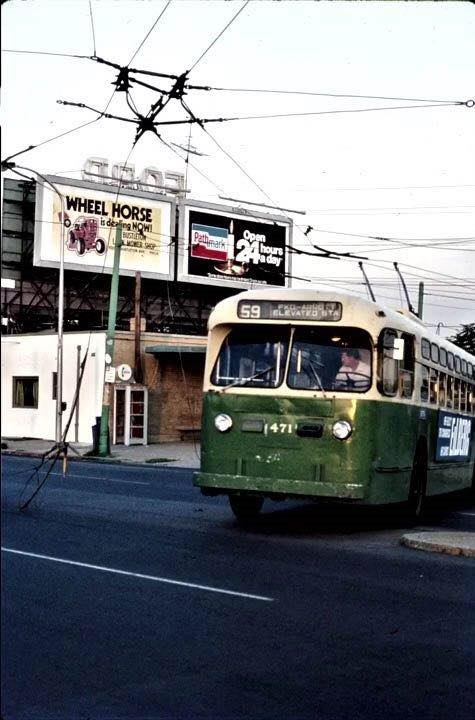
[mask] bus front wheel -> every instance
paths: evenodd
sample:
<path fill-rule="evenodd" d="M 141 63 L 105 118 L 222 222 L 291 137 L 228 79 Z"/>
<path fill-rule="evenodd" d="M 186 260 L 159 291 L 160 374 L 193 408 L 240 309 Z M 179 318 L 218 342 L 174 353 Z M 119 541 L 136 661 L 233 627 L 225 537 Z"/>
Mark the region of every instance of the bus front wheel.
<path fill-rule="evenodd" d="M 424 517 L 426 509 L 427 466 L 427 454 L 421 445 L 416 452 L 412 469 L 408 500 L 408 510 L 409 518 L 413 521 L 421 521 Z"/>
<path fill-rule="evenodd" d="M 263 498 L 251 495 L 238 495 L 230 494 L 229 499 L 230 505 L 233 512 L 238 521 L 243 522 L 250 521 L 254 519 L 258 516 L 263 504 Z"/>

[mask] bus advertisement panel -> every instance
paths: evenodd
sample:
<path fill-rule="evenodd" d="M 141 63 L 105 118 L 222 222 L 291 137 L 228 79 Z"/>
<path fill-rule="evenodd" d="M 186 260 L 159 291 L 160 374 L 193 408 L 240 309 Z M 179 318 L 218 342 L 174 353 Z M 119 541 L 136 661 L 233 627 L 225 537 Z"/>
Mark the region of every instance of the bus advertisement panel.
<path fill-rule="evenodd" d="M 289 247 L 291 239 L 291 221 L 285 217 L 262 214 L 245 214 L 239 209 L 190 201 L 180 206 L 180 236 L 184 248 L 179 254 L 179 270 L 178 279 L 183 281 L 236 287 L 267 286 L 284 288 L 288 286 L 289 264 Z"/>

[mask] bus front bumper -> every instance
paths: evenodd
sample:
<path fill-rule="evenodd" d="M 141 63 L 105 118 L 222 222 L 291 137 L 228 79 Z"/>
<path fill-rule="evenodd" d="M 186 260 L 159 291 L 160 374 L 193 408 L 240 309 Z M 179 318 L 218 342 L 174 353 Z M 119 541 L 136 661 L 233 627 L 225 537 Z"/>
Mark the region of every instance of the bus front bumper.
<path fill-rule="evenodd" d="M 209 490 L 209 494 L 223 494 L 242 491 L 256 493 L 269 496 L 303 496 L 311 498 L 337 498 L 353 500 L 364 500 L 367 489 L 366 485 L 357 483 L 323 482 L 319 481 L 255 477 L 236 475 L 194 472 L 193 484 L 205 491 Z"/>

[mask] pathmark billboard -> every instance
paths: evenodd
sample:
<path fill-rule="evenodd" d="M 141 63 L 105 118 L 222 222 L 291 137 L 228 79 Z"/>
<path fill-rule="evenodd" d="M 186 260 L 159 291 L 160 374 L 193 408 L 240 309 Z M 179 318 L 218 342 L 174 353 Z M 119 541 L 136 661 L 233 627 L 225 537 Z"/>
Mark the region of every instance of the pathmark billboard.
<path fill-rule="evenodd" d="M 285 217 L 253 212 L 245 213 L 242 209 L 189 200 L 179 204 L 179 236 L 178 281 L 234 287 L 268 286 L 289 287 L 290 253 L 292 222 Z"/>
<path fill-rule="evenodd" d="M 57 193 L 46 183 L 38 181 L 35 220 L 34 264 L 39 266 L 58 267 L 60 262 L 60 251 L 62 238 L 64 242 L 64 268 L 89 272 L 112 272 L 117 225 L 122 223 L 122 246 L 120 258 L 120 275 L 134 275 L 138 270 L 145 277 L 160 279 L 172 279 L 174 275 L 174 259 L 175 201 L 170 197 L 159 198 L 154 194 L 123 189 L 117 194 L 117 188 L 96 183 L 45 176 L 58 189 Z"/>

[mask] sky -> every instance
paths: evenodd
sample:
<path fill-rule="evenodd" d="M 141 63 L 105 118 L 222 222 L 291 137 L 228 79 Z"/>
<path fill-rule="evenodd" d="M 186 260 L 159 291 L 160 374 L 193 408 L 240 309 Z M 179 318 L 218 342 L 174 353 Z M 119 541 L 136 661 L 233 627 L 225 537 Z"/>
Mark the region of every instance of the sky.
<path fill-rule="evenodd" d="M 378 300 L 393 307 L 405 307 L 405 296 L 392 263 L 397 262 L 406 282 L 413 307 L 417 308 L 419 282 L 424 282 L 424 320 L 442 336 L 450 336 L 463 324 L 475 322 L 475 108 L 460 104 L 475 99 L 475 5 L 463 2 L 336 2 L 244 0 L 7 0 L 2 6 L 2 159 L 33 145 L 37 147 L 15 158 L 18 166 L 79 179 L 86 157 L 97 156 L 134 164 L 138 176 L 146 166 L 185 172 L 183 152 L 172 153 L 157 137 L 147 132 L 132 149 L 135 125 L 123 121 L 101 118 L 90 110 L 58 104 L 58 100 L 81 103 L 102 111 L 112 97 L 107 113 L 134 118 L 123 93 L 112 93 L 117 71 L 89 58 L 93 55 L 121 65 L 176 76 L 191 68 L 188 83 L 222 90 L 189 90 L 184 99 L 197 118 L 243 117 L 295 113 L 316 113 L 285 117 L 252 119 L 206 125 L 207 133 L 196 124 L 188 125 L 165 127 L 161 135 L 166 141 L 191 146 L 203 154 L 190 156 L 187 181 L 191 198 L 219 202 L 219 195 L 306 212 L 294 214 L 293 246 L 313 252 L 312 245 L 365 257 L 364 266 Z M 293 287 L 333 287 L 367 295 L 357 260 L 300 256 L 292 261 Z M 158 96 L 155 91 L 134 85 L 130 96 L 140 112 L 145 115 Z M 188 117 L 177 101 L 171 101 L 159 119 L 178 120 Z M 143 81 L 169 90 L 170 80 L 142 75 Z"/>

